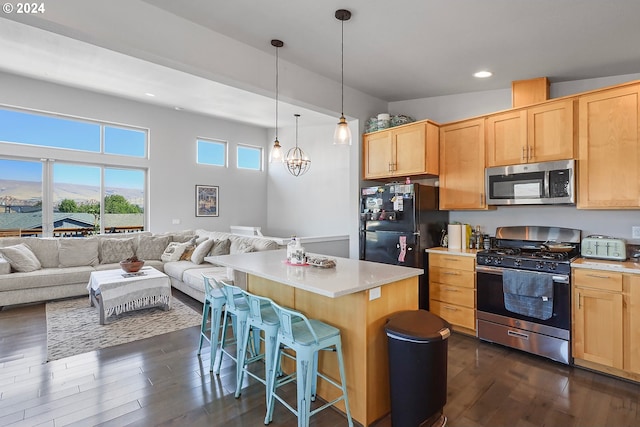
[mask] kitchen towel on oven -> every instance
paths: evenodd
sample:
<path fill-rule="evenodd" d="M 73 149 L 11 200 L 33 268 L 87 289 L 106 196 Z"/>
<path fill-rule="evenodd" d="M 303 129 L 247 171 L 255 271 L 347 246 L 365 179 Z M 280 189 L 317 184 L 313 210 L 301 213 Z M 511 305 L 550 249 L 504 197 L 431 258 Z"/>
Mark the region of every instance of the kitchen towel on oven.
<path fill-rule="evenodd" d="M 543 320 L 551 319 L 553 312 L 553 282 L 552 275 L 533 272 L 521 271 L 505 269 L 503 272 L 503 288 L 505 308 L 509 311 L 519 314 Z"/>

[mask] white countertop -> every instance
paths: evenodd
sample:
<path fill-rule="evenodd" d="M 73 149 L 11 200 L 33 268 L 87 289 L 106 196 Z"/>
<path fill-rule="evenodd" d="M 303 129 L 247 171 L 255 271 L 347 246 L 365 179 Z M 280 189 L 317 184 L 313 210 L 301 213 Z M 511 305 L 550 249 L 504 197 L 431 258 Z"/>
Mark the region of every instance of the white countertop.
<path fill-rule="evenodd" d="M 310 266 L 294 266 L 286 263 L 286 250 L 269 250 L 249 253 L 206 257 L 204 261 L 229 267 L 236 270 L 281 283 L 321 295 L 334 298 L 366 290 L 397 281 L 417 276 L 424 274 L 422 269 L 398 266 L 338 257 L 327 257 L 336 260 L 336 267 L 326 269 Z"/>
<path fill-rule="evenodd" d="M 636 274 L 640 274 L 640 264 L 630 261 L 615 261 L 594 259 L 580 258 L 571 263 L 572 268 L 594 269 Z"/>

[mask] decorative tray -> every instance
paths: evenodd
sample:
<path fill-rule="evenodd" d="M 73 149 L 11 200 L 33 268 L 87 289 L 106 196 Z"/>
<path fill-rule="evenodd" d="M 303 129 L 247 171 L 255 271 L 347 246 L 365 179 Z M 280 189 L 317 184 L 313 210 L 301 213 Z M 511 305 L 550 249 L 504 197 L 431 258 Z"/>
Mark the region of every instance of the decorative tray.
<path fill-rule="evenodd" d="M 128 278 L 141 276 L 145 276 L 147 272 L 141 271 L 138 272 L 132 273 L 123 273 L 122 276 L 124 278 Z"/>
<path fill-rule="evenodd" d="M 307 259 L 307 263 L 312 266 L 320 268 L 335 268 L 336 266 L 336 260 L 334 259 L 329 258 L 325 257 L 308 257 Z"/>

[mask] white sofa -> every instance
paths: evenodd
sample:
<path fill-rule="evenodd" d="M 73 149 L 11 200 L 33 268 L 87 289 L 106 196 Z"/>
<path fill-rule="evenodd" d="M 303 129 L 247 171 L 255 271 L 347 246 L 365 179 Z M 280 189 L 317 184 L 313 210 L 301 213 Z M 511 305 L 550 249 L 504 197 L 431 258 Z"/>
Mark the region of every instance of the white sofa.
<path fill-rule="evenodd" d="M 228 233 L 203 230 L 187 230 L 182 232 L 153 235 L 149 232 L 125 234 L 110 234 L 87 238 L 54 238 L 12 237 L 0 238 L 0 307 L 11 305 L 44 301 L 76 296 L 88 295 L 86 287 L 92 271 L 119 268 L 118 261 L 136 255 L 145 261 L 145 266 L 152 266 L 169 275 L 173 287 L 202 302 L 204 297 L 203 273 L 220 279 L 233 280 L 232 273 L 226 268 L 199 261 L 209 253 L 200 253 L 196 263 L 192 259 L 163 262 L 162 254 L 169 243 L 174 242 L 186 243 L 198 234 L 200 243 L 212 238 L 216 248 L 232 252 L 279 249 L 278 243 L 267 238 L 239 236 Z M 27 260 L 20 264 L 15 263 L 25 251 Z"/>

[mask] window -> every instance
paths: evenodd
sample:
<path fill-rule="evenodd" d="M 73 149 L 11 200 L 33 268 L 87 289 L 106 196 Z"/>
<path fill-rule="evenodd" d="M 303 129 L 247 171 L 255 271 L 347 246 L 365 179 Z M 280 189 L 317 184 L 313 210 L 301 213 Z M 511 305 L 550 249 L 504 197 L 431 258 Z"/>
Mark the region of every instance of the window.
<path fill-rule="evenodd" d="M 104 138 L 104 152 L 110 154 L 114 154 L 137 157 L 146 157 L 146 149 L 147 133 L 140 130 L 116 127 L 106 126 L 104 128 L 105 133 Z"/>
<path fill-rule="evenodd" d="M 148 146 L 148 130 L 133 127 L 28 111 L 0 108 L 0 148 L 15 158 L 0 158 L 0 230 L 5 234 L 16 232 L 24 236 L 82 236 L 103 232 L 126 232 L 143 230 Z M 14 144 L 47 147 L 46 158 L 35 157 L 32 150 Z M 112 155 L 129 157 L 124 163 Z"/>
<path fill-rule="evenodd" d="M 0 141 L 14 143 L 89 152 L 113 154 L 145 158 L 147 151 L 147 130 L 119 127 L 102 123 L 42 114 L 5 109 L 0 108 Z M 101 134 L 104 128 L 104 148 L 101 148 Z"/>
<path fill-rule="evenodd" d="M 218 166 L 226 166 L 226 150 L 227 146 L 226 142 L 213 140 L 197 139 L 197 163 Z"/>
<path fill-rule="evenodd" d="M 262 148 L 243 145 L 238 145 L 237 150 L 237 167 L 241 169 L 262 170 L 262 155 L 263 151 Z"/>

